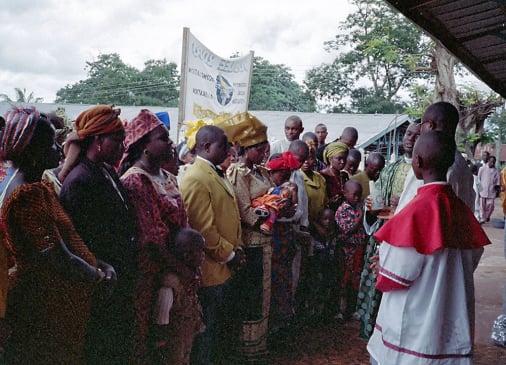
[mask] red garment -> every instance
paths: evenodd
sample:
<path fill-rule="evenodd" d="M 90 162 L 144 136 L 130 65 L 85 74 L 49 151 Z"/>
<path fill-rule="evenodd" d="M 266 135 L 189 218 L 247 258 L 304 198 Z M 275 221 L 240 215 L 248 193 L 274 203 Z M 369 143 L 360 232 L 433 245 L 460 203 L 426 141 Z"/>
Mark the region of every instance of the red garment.
<path fill-rule="evenodd" d="M 449 184 L 426 184 L 419 188 L 417 194 L 413 200 L 379 229 L 374 236 L 379 242 L 385 241 L 394 246 L 401 247 L 414 247 L 420 254 L 431 254 L 437 250 L 443 248 L 470 249 L 482 247 L 491 243 L 471 210 L 455 194 Z"/>
<path fill-rule="evenodd" d="M 186 213 L 182 199 L 177 187 L 175 178 L 164 170 L 166 180 L 162 182 L 156 181 L 150 175 L 140 168 L 132 167 L 121 177 L 121 181 L 127 192 L 132 203 L 139 226 L 139 233 L 140 249 L 138 261 L 138 268 L 141 275 L 134 292 L 134 305 L 136 317 L 135 363 L 140 364 L 150 364 L 151 358 L 148 342 L 150 328 L 153 323 L 151 316 L 154 301 L 158 292 L 160 275 L 172 265 L 175 259 L 169 251 L 169 246 L 173 241 L 174 234 L 181 228 L 188 226 Z"/>
<path fill-rule="evenodd" d="M 94 287 L 93 284 L 67 278 L 55 272 L 53 268 L 39 259 L 35 252 L 45 249 L 62 239 L 71 251 L 91 265 L 96 266 L 96 259 L 76 231 L 69 217 L 62 208 L 50 183 L 21 184 L 6 200 L 2 210 L 2 217 L 6 230 L 6 237 L 17 264 L 16 279 L 9 289 L 7 311 L 6 317 L 13 329 L 6 364 L 85 364 L 84 347 L 86 329 Z"/>
<path fill-rule="evenodd" d="M 343 276 L 341 280 L 341 288 L 345 290 L 348 286 L 355 290 L 359 290 L 360 279 L 363 263 L 363 259 L 366 242 L 366 234 L 363 225 L 359 225 L 355 231 L 351 232 L 353 227 L 362 216 L 363 212 L 362 206 L 353 207 L 347 202 L 343 202 L 337 210 L 335 214 L 335 218 L 337 229 L 337 236 L 338 244 L 343 251 L 344 257 L 344 269 Z"/>

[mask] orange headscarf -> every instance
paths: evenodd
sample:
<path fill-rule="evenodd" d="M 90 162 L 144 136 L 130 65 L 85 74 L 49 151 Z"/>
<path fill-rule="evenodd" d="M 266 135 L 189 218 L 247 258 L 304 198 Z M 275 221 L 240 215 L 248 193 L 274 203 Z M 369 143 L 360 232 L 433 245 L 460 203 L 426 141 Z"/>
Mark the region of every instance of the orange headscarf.
<path fill-rule="evenodd" d="M 121 110 L 113 107 L 113 105 L 98 105 L 82 112 L 77 118 L 75 122 L 76 129 L 79 139 L 83 141 L 86 137 L 112 133 L 124 130 L 124 126 L 119 116 Z"/>

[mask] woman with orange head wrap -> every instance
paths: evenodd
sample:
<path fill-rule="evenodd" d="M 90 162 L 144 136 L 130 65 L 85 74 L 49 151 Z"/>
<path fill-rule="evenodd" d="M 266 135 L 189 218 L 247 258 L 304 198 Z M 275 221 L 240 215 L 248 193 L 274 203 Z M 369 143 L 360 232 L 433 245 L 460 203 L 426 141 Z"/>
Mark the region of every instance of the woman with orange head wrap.
<path fill-rule="evenodd" d="M 9 288 L 6 312 L 0 297 L 0 317 L 5 317 L 12 328 L 12 335 L 6 350 L 6 363 L 25 364 L 43 363 L 48 364 L 84 364 L 83 347 L 86 324 L 90 310 L 92 294 L 97 282 L 104 282 L 105 275 L 109 275 L 109 282 L 115 273 L 110 266 L 97 260 L 76 232 L 71 221 L 59 203 L 51 185 L 39 182 L 43 171 L 58 164 L 60 155 L 56 147 L 54 128 L 45 116 L 34 109 L 13 109 L 7 113 L 5 126 L 0 134 L 0 152 L 3 158 L 11 161 L 15 171 L 0 188 L 0 204 L 2 208 L 0 244 L 3 248 L 2 253 L 8 251 L 16 263 L 15 278 Z M 8 283 L 5 276 L 6 268 L 2 265 L 1 285 Z M 0 262 L 5 262 L 1 253 Z"/>
<path fill-rule="evenodd" d="M 75 124 L 78 142 L 81 150 L 77 164 L 71 170 L 62 185 L 60 196 L 62 204 L 73 220 L 76 229 L 88 247 L 98 256 L 109 262 L 115 267 L 118 277 L 117 288 L 109 299 L 95 298 L 93 303 L 92 312 L 87 330 L 86 347 L 86 363 L 103 364 L 129 364 L 132 345 L 132 335 L 134 319 L 134 311 L 132 298 L 134 286 L 137 279 L 137 256 L 138 246 L 135 235 L 137 225 L 128 196 L 121 183 L 113 166 L 119 162 L 124 150 L 123 143 L 125 136 L 124 126 L 119 116 L 121 110 L 105 105 L 99 105 L 82 112 L 77 118 Z"/>

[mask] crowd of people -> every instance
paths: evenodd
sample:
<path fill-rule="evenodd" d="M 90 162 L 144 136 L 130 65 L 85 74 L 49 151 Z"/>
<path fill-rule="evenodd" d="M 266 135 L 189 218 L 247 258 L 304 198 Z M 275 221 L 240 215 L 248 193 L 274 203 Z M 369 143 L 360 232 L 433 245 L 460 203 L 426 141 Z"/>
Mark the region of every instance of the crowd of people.
<path fill-rule="evenodd" d="M 176 147 L 163 120 L 145 108 L 131 121 L 121 121 L 120 110 L 108 105 L 95 106 L 78 115 L 61 148 L 52 118 L 32 109 L 11 109 L 0 122 L 0 158 L 8 168 L 0 186 L 0 355 L 6 364 L 190 364 L 194 365 L 264 363 L 269 345 L 278 344 L 303 320 L 335 321 L 336 325 L 352 320 L 360 320 L 360 337 L 367 339 L 372 364 L 472 364 L 474 305 L 473 273 L 488 240 L 479 223 L 489 219 L 500 176 L 491 156 L 474 176 L 454 144 L 459 112 L 451 104 L 442 102 L 429 106 L 420 120 L 410 123 L 403 135 L 401 156 L 393 162 L 378 152 L 368 152 L 361 171 L 362 153 L 355 148 L 359 132 L 352 126 L 345 128 L 338 139 L 327 144 L 327 126 L 320 124 L 305 134 L 302 120 L 294 115 L 285 120 L 285 139 L 269 144 L 267 127 L 251 113 L 240 113 L 227 120 L 196 122 L 188 130 L 185 141 Z M 477 185 L 481 210 L 477 220 L 474 216 Z M 377 191 L 382 206 L 376 207 L 371 196 Z"/>

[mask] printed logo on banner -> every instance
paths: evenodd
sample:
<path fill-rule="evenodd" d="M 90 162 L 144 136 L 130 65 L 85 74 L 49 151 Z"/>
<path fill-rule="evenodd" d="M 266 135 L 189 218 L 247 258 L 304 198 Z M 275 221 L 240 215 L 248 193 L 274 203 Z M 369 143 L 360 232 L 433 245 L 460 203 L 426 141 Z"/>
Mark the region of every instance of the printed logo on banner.
<path fill-rule="evenodd" d="M 187 121 L 198 120 L 214 120 L 218 118 L 227 119 L 236 114 L 247 111 L 251 76 L 253 64 L 253 51 L 241 57 L 221 58 L 210 50 L 185 28 L 184 35 L 185 42 L 183 46 L 184 66 L 181 72 L 181 77 L 180 120 L 178 126 L 183 124 Z"/>
<path fill-rule="evenodd" d="M 234 89 L 231 84 L 223 75 L 219 74 L 216 78 L 216 97 L 219 104 L 224 106 L 228 104 L 229 104 L 232 99 L 234 93 Z"/>

